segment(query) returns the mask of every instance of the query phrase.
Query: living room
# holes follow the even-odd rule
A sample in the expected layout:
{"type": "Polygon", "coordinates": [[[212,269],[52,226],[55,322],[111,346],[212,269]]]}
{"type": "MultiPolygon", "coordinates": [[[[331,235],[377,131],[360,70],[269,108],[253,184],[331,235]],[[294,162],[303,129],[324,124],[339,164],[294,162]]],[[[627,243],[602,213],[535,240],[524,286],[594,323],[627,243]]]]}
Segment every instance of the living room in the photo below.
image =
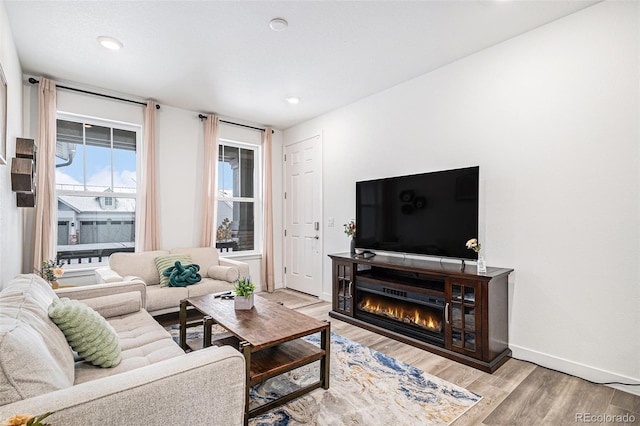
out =
{"type": "MultiPolygon", "coordinates": [[[[479,165],[481,174],[479,234],[489,265],[515,269],[509,278],[509,345],[514,357],[596,382],[640,383],[640,336],[636,326],[640,321],[640,239],[639,156],[640,124],[639,29],[640,11],[636,1],[602,1],[426,73],[300,123],[274,130],[273,139],[273,200],[284,199],[283,153],[288,145],[319,135],[322,147],[322,280],[321,299],[331,300],[331,263],[327,255],[349,249],[341,224],[355,216],[355,181],[479,165]],[[335,218],[335,226],[328,226],[329,218],[335,218]]],[[[204,129],[196,111],[163,104],[158,112],[158,161],[160,197],[160,246],[166,248],[198,245],[199,207],[187,212],[179,205],[199,206],[201,145],[204,129]]],[[[16,137],[37,136],[37,88],[27,83],[4,0],[0,5],[0,60],[7,82],[7,158],[13,158],[16,137]]],[[[31,270],[30,213],[15,206],[8,166],[0,166],[0,278],[3,282],[31,270]]],[[[142,125],[142,111],[135,105],[59,90],[58,109],[65,112],[142,125]]],[[[220,136],[259,145],[257,133],[233,126],[223,126],[220,136]]],[[[275,287],[284,287],[283,239],[274,238],[275,287]]],[[[283,235],[283,203],[274,202],[274,236],[283,235]]],[[[247,258],[254,276],[259,277],[260,255],[247,258]]],[[[627,392],[638,394],[638,386],[613,385],[627,392]]],[[[236,117],[239,122],[256,124],[245,117],[236,117]]]]}

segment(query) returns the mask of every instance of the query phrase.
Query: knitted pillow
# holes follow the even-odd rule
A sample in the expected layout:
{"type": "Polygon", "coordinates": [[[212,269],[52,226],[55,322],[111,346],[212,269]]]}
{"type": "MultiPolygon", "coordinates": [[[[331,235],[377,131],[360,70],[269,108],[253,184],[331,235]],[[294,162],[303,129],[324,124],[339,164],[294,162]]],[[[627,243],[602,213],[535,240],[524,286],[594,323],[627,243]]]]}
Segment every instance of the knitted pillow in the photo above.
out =
{"type": "Polygon", "coordinates": [[[104,368],[117,366],[121,360],[121,350],[118,335],[106,319],[88,306],[78,301],[65,298],[53,299],[48,309],[48,315],[64,334],[72,349],[81,357],[92,364],[104,368]]]}
{"type": "Polygon", "coordinates": [[[196,284],[201,281],[202,277],[198,272],[200,268],[197,264],[182,265],[180,261],[176,261],[174,266],[164,269],[163,276],[169,277],[169,287],[185,287],[189,285],[196,284]]]}
{"type": "Polygon", "coordinates": [[[183,264],[189,264],[193,263],[191,256],[188,254],[173,254],[169,255],[161,256],[155,258],[155,262],[160,278],[160,286],[163,287],[169,286],[169,276],[164,276],[163,273],[167,268],[174,266],[176,261],[179,261],[183,264]]]}

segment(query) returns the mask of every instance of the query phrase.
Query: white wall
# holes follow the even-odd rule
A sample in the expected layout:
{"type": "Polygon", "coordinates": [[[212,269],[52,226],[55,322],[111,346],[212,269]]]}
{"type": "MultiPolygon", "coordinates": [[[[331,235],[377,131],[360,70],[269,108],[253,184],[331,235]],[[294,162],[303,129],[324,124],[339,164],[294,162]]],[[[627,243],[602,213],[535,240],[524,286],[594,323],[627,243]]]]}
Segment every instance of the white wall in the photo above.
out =
{"type": "Polygon", "coordinates": [[[285,144],[322,132],[323,139],[324,177],[324,287],[331,281],[329,253],[346,251],[349,242],[340,225],[355,216],[355,181],[476,165],[481,166],[480,237],[489,265],[515,268],[510,278],[510,346],[516,356],[595,380],[640,381],[640,324],[639,129],[639,8],[636,2],[607,1],[485,50],[400,85],[284,131],[285,144]],[[327,228],[326,218],[334,216],[336,227],[327,228]]]}
{"type": "Polygon", "coordinates": [[[16,137],[22,137],[22,125],[23,121],[22,106],[22,73],[6,11],[4,2],[0,2],[0,63],[7,81],[7,130],[6,134],[7,148],[7,165],[0,165],[0,285],[21,272],[23,259],[23,236],[21,232],[22,224],[22,210],[16,207],[16,195],[11,189],[11,180],[10,176],[11,160],[15,155],[15,145],[16,137]]]}

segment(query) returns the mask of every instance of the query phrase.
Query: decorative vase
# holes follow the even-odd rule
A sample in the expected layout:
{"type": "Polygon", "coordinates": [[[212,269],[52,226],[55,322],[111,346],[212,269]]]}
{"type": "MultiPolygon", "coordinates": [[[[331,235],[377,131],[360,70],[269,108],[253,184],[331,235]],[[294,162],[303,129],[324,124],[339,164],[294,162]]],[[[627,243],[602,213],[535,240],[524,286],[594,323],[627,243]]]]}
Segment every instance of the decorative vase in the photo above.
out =
{"type": "Polygon", "coordinates": [[[478,252],[477,269],[478,274],[486,274],[487,270],[486,261],[483,254],[478,252]]]}
{"type": "Polygon", "coordinates": [[[59,287],[58,281],[56,280],[52,281],[50,283],[52,287],[52,289],[58,289],[59,287]]]}
{"type": "Polygon", "coordinates": [[[350,252],[352,255],[355,254],[356,243],[355,242],[355,238],[352,237],[350,243],[350,252]]]}
{"type": "Polygon", "coordinates": [[[236,295],[234,299],[234,308],[237,310],[251,310],[254,305],[254,294],[252,294],[248,296],[238,296],[236,295]]]}

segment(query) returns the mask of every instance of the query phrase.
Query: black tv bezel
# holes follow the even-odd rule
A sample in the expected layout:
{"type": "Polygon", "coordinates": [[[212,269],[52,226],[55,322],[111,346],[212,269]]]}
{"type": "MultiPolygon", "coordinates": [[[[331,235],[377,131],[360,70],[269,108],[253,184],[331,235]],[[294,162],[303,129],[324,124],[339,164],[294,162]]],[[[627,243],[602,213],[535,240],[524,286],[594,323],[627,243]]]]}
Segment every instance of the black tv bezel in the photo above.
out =
{"type": "Polygon", "coordinates": [[[389,250],[359,245],[357,229],[359,217],[358,194],[357,185],[363,183],[369,183],[415,177],[424,175],[441,174],[439,173],[470,171],[475,169],[477,178],[476,195],[477,199],[475,217],[476,215],[475,228],[475,235],[468,238],[478,238],[479,226],[480,199],[479,195],[480,171],[480,166],[471,166],[452,169],[436,170],[428,172],[380,178],[356,181],[356,235],[355,242],[358,249],[383,253],[395,253],[412,255],[436,258],[440,258],[456,260],[467,260],[476,261],[478,257],[478,252],[468,249],[459,253],[467,253],[468,251],[469,256],[458,256],[436,255],[416,251],[406,250],[401,251],[397,250],[389,250]]]}

